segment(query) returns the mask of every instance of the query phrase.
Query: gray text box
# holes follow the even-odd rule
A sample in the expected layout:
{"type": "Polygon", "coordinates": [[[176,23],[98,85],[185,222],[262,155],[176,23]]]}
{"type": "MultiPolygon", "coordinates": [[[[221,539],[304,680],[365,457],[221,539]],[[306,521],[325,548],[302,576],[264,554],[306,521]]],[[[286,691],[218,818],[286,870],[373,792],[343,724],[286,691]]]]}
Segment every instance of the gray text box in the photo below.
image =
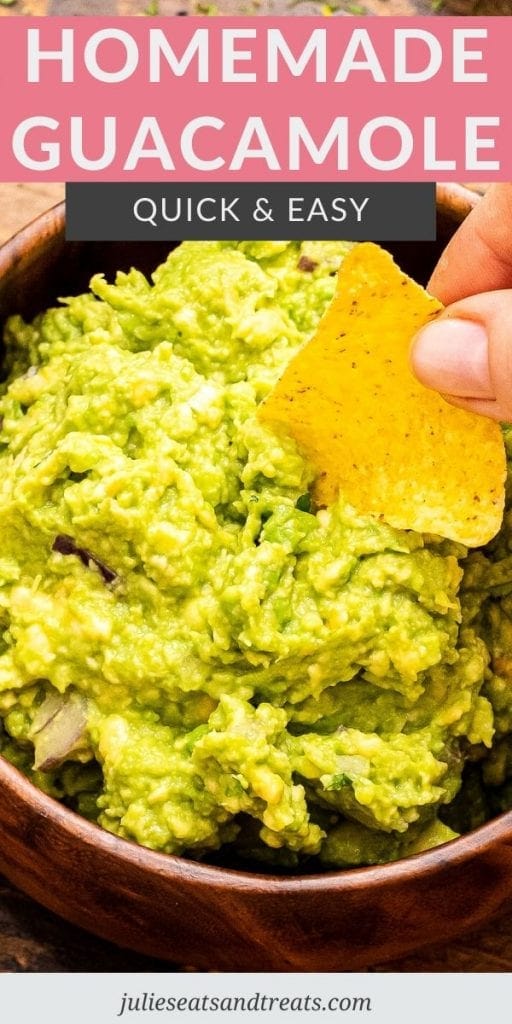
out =
{"type": "Polygon", "coordinates": [[[73,183],[66,186],[67,216],[66,238],[73,241],[110,241],[282,239],[424,241],[435,240],[435,185],[431,183],[218,183],[73,183]]]}

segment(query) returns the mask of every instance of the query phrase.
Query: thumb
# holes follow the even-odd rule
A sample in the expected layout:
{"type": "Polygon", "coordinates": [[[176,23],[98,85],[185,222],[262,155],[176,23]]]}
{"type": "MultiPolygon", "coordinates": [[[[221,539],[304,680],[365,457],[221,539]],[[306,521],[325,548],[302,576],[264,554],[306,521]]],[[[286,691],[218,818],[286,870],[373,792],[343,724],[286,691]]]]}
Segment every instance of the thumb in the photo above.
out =
{"type": "Polygon", "coordinates": [[[512,422],[512,290],[501,290],[475,295],[448,306],[439,318],[422,329],[413,341],[411,352],[411,366],[418,379],[426,386],[438,391],[452,404],[501,421],[512,422]]]}

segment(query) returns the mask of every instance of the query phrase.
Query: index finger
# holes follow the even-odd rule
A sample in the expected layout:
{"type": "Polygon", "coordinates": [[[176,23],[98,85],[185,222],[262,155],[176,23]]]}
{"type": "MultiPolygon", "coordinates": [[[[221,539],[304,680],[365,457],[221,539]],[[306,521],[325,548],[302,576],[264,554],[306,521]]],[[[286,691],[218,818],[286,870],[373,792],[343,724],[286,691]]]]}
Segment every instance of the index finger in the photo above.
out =
{"type": "Polygon", "coordinates": [[[510,287],[512,283],[512,183],[492,185],[459,228],[445,249],[429,281],[428,290],[446,305],[475,294],[510,287]]]}

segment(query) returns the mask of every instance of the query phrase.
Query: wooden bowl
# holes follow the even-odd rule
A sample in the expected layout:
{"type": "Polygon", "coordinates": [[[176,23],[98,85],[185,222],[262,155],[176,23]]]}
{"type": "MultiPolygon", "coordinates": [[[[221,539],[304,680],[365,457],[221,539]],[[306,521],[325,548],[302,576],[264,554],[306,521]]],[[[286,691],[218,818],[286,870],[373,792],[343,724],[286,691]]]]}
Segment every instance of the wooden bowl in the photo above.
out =
{"type": "MultiPolygon", "coordinates": [[[[452,938],[494,914],[508,898],[512,883],[512,814],[505,814],[479,829],[440,848],[389,865],[314,875],[282,877],[211,866],[158,854],[111,835],[82,819],[33,787],[15,768],[0,759],[0,870],[29,895],[68,920],[114,942],[157,957],[217,970],[320,971],[352,970],[401,955],[435,941],[452,938]]],[[[62,295],[82,291],[94,270],[128,269],[132,262],[148,271],[165,257],[169,244],[65,243],[63,203],[28,226],[0,250],[0,320],[15,310],[30,316],[62,295]]],[[[451,197],[442,191],[439,198],[439,243],[393,246],[404,267],[425,281],[445,240],[477,197],[454,188],[451,197]]]]}

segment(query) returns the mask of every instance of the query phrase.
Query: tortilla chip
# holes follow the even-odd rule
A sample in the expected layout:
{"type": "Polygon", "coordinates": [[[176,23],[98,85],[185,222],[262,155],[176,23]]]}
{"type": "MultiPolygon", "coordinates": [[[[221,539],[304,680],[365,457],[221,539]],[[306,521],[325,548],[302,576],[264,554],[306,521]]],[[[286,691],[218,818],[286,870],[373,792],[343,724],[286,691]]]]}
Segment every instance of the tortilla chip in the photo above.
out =
{"type": "Polygon", "coordinates": [[[399,270],[388,253],[370,242],[354,247],[341,265],[335,298],[320,323],[315,337],[297,354],[260,410],[261,420],[291,435],[318,473],[313,494],[318,505],[330,505],[340,492],[360,512],[375,515],[393,526],[443,536],[472,547],[486,543],[498,532],[503,518],[506,463],[502,431],[497,423],[449,405],[439,394],[424,387],[415,378],[409,366],[409,347],[414,334],[443,308],[440,303],[399,270]]]}

